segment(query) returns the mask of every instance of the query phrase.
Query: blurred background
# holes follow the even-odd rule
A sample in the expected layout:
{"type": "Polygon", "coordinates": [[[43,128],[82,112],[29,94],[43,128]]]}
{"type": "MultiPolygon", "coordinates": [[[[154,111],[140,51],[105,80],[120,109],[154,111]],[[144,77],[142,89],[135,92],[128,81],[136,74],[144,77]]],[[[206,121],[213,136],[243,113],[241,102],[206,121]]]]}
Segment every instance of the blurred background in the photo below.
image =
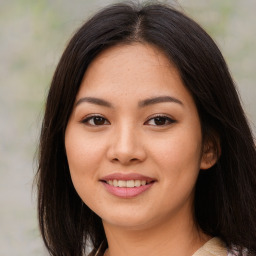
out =
{"type": "MultiPolygon", "coordinates": [[[[44,102],[53,72],[62,52],[73,32],[91,15],[101,7],[114,1],[106,0],[75,0],[71,1],[65,0],[0,0],[0,256],[48,255],[43,248],[37,225],[36,212],[36,196],[32,189],[33,176],[36,170],[36,152],[41,121],[44,109],[44,102]]],[[[178,0],[174,5],[180,5],[183,10],[201,24],[215,40],[219,46],[229,66],[240,93],[243,104],[255,135],[256,113],[255,103],[256,93],[255,83],[256,79],[256,35],[255,31],[256,19],[255,13],[256,7],[256,0],[178,0]]],[[[171,3],[175,1],[163,1],[171,3]]]]}

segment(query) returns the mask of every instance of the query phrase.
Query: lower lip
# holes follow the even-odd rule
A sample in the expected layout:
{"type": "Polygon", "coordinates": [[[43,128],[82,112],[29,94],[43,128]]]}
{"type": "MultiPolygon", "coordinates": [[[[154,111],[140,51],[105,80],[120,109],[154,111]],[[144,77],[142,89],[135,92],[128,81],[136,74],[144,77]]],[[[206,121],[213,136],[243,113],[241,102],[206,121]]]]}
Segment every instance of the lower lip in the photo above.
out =
{"type": "Polygon", "coordinates": [[[103,182],[103,184],[109,193],[110,193],[115,196],[123,198],[130,198],[135,197],[141,194],[150,188],[154,183],[155,182],[150,183],[146,185],[141,185],[143,186],[129,188],[125,187],[115,187],[107,183],[103,182]]]}

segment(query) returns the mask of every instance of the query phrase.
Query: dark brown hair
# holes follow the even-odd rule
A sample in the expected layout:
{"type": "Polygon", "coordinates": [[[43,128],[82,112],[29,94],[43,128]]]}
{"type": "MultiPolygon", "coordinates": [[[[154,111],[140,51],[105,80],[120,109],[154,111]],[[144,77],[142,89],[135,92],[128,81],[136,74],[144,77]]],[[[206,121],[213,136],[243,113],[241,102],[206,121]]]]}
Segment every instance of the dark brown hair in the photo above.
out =
{"type": "Polygon", "coordinates": [[[191,93],[197,106],[202,126],[203,138],[215,142],[216,150],[219,139],[221,154],[217,163],[209,170],[200,171],[196,186],[195,201],[195,218],[200,228],[207,234],[220,237],[229,247],[236,245],[238,249],[247,248],[252,254],[256,252],[256,153],[252,134],[243,111],[233,82],[225,62],[217,46],[211,38],[199,25],[182,13],[169,6],[158,4],[138,5],[130,3],[122,3],[105,8],[95,15],[80,28],[72,38],[62,56],[53,77],[46,104],[45,114],[42,125],[39,152],[39,164],[36,179],[38,190],[38,209],[40,229],[47,248],[52,256],[81,256],[88,247],[88,240],[95,249],[106,239],[101,219],[85,205],[77,194],[71,181],[65,150],[64,137],[66,126],[83,76],[88,66],[98,53],[110,46],[135,42],[145,42],[156,46],[162,50],[179,71],[184,84],[191,93]]]}

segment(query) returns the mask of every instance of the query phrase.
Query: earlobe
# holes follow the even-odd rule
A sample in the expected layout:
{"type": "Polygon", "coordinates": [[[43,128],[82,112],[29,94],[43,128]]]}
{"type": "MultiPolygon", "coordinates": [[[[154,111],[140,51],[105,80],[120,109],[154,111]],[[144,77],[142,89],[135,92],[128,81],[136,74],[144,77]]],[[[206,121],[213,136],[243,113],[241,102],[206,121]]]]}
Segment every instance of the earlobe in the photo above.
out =
{"type": "Polygon", "coordinates": [[[208,169],[212,167],[217,161],[220,155],[220,149],[219,142],[215,143],[211,142],[209,142],[204,145],[204,146],[201,159],[200,168],[201,169],[208,169]]]}

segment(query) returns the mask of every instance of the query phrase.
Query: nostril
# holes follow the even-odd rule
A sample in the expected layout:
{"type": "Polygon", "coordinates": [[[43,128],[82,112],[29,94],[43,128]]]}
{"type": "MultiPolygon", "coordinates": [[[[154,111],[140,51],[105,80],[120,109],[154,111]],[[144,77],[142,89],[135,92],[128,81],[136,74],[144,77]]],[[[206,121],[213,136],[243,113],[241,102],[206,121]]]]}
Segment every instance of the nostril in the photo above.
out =
{"type": "MultiPolygon", "coordinates": [[[[137,158],[133,158],[127,161],[130,162],[134,162],[139,160],[137,158]]],[[[121,161],[117,158],[113,158],[113,161],[119,161],[117,162],[121,161]]]]}
{"type": "Polygon", "coordinates": [[[116,163],[122,162],[118,159],[120,158],[113,158],[111,161],[111,162],[116,163]]]}

